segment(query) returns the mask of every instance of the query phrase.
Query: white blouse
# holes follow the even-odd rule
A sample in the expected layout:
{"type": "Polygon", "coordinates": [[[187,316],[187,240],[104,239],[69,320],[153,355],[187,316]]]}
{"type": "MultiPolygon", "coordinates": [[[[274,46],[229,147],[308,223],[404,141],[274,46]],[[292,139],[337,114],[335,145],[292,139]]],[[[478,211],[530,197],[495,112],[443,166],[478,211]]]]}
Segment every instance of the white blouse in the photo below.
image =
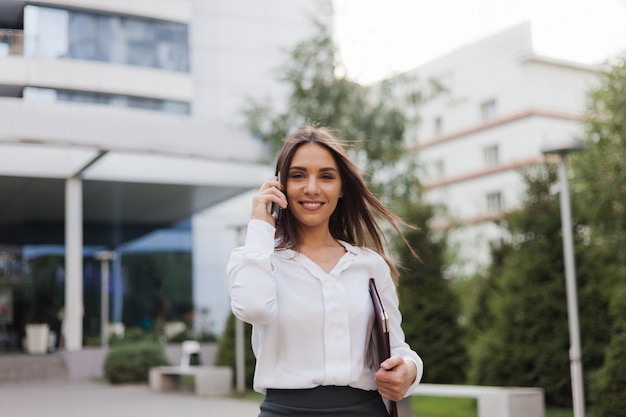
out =
{"type": "Polygon", "coordinates": [[[367,352],[373,323],[373,311],[368,286],[369,277],[374,277],[384,306],[388,311],[390,322],[390,340],[392,355],[398,354],[417,365],[417,378],[405,395],[410,395],[421,379],[423,368],[422,360],[404,341],[396,289],[391,277],[389,267],[383,258],[372,250],[356,247],[340,241],[347,251],[328,275],[304,254],[291,250],[274,250],[274,226],[262,220],[250,220],[248,227],[245,246],[233,250],[227,268],[229,278],[232,310],[238,318],[253,325],[252,347],[257,360],[254,379],[254,390],[264,393],[267,388],[311,388],[321,385],[346,385],[366,390],[377,390],[373,377],[378,368],[367,352]]]}

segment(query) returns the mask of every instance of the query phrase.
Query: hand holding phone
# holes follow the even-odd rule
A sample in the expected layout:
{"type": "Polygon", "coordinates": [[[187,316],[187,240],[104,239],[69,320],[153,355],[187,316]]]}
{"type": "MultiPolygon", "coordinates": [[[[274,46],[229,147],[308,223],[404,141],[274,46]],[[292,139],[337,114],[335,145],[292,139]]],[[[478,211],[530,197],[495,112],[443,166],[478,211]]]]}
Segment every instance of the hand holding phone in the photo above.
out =
{"type": "MultiPolygon", "coordinates": [[[[271,215],[275,222],[275,227],[278,228],[282,214],[282,209],[278,203],[273,202],[268,204],[268,213],[271,215]]],[[[279,173],[278,171],[277,176],[278,182],[282,184],[280,171],[279,173]]]]}

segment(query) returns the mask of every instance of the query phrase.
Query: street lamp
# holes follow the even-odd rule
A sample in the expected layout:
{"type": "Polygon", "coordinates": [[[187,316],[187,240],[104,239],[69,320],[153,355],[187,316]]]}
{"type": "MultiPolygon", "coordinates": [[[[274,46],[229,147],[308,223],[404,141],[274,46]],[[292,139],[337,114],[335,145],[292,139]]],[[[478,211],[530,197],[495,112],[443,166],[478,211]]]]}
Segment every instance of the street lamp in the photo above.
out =
{"type": "MultiPolygon", "coordinates": [[[[237,393],[243,393],[245,390],[245,352],[244,329],[244,322],[238,318],[235,318],[235,362],[235,371],[236,389],[237,393]]],[[[237,237],[237,242],[238,246],[243,246],[245,239],[245,235],[246,225],[235,225],[230,227],[235,230],[237,237]]]]}
{"type": "Polygon", "coordinates": [[[545,155],[557,155],[559,160],[560,200],[566,286],[570,340],[571,347],[569,351],[574,417],[584,417],[585,413],[582,366],[581,361],[581,349],[577,297],[572,221],[569,190],[567,166],[567,157],[569,153],[584,151],[586,147],[582,141],[568,141],[541,146],[541,152],[545,155]]]}
{"type": "Polygon", "coordinates": [[[109,261],[112,261],[116,259],[116,253],[112,251],[99,251],[94,254],[94,259],[101,261],[101,346],[106,347],[108,343],[109,294],[109,261]]]}

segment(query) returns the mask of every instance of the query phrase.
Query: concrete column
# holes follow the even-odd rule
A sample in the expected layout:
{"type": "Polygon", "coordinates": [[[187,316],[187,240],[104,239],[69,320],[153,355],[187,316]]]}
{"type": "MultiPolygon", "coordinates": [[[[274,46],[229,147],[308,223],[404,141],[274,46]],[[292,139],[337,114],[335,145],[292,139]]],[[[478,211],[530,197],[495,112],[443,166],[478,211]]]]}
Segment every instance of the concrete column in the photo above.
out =
{"type": "Polygon", "coordinates": [[[83,229],[82,194],[82,181],[80,177],[73,177],[66,180],[65,197],[65,311],[64,316],[65,348],[69,351],[78,351],[82,349],[83,291],[83,260],[82,256],[83,248],[83,229]]]}

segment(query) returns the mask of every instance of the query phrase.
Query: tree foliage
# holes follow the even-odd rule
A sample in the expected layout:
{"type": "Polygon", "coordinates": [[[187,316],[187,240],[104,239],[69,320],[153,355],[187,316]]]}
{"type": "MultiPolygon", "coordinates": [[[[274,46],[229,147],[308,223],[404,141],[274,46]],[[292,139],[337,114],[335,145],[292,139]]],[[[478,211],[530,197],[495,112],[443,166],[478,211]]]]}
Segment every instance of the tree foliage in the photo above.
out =
{"type": "Polygon", "coordinates": [[[485,300],[489,313],[487,320],[483,322],[471,350],[472,362],[470,381],[481,385],[528,386],[542,386],[545,390],[546,400],[551,403],[565,403],[568,396],[568,341],[564,282],[559,272],[563,270],[563,257],[560,245],[554,244],[560,241],[560,222],[558,201],[550,190],[556,174],[550,170],[547,177],[540,173],[526,176],[528,190],[522,209],[507,215],[502,222],[513,238],[500,265],[495,265],[490,274],[492,290],[485,300]]]}
{"type": "Polygon", "coordinates": [[[406,238],[414,249],[419,253],[422,260],[415,259],[402,241],[396,241],[395,249],[403,270],[398,285],[401,311],[405,320],[404,329],[407,342],[418,352],[426,364],[423,382],[460,384],[465,382],[468,359],[464,344],[464,335],[459,323],[460,313],[460,302],[452,288],[453,283],[444,278],[446,243],[445,234],[437,234],[430,229],[428,221],[433,215],[434,207],[422,204],[405,214],[408,221],[421,229],[407,231],[406,238]]]}
{"type": "MultiPolygon", "coordinates": [[[[595,236],[602,236],[603,241],[615,248],[626,246],[626,180],[626,54],[618,60],[609,72],[602,74],[601,85],[590,93],[587,113],[584,121],[587,149],[572,160],[572,165],[575,175],[572,182],[574,189],[573,197],[580,203],[578,207],[595,236]]],[[[616,261],[626,266],[626,251],[615,251],[616,261]]]]}
{"type": "MultiPolygon", "coordinates": [[[[506,216],[502,224],[513,238],[500,249],[500,262],[493,265],[487,277],[482,299],[489,312],[472,316],[475,339],[471,349],[472,365],[470,375],[471,382],[486,385],[525,386],[538,386],[544,388],[547,404],[564,406],[571,404],[571,384],[569,366],[569,353],[570,341],[565,284],[559,197],[554,191],[557,175],[554,166],[545,166],[525,174],[527,192],[521,209],[506,216]]],[[[584,370],[598,369],[608,338],[607,297],[602,294],[600,283],[605,266],[600,252],[585,243],[584,227],[574,218],[576,258],[581,266],[577,272],[578,296],[584,370]]]]}
{"type": "Polygon", "coordinates": [[[587,226],[586,235],[587,246],[601,263],[602,269],[593,271],[598,282],[593,291],[597,299],[609,306],[610,318],[598,317],[581,332],[596,332],[598,326],[604,328],[608,326],[609,338],[601,350],[592,352],[596,360],[590,371],[594,371],[601,367],[598,372],[592,372],[591,387],[593,404],[602,415],[624,416],[626,401],[626,380],[624,369],[624,358],[626,322],[626,242],[626,54],[614,62],[610,70],[602,75],[600,85],[590,93],[587,112],[584,124],[587,149],[572,160],[573,173],[573,196],[577,209],[587,226]]]}

